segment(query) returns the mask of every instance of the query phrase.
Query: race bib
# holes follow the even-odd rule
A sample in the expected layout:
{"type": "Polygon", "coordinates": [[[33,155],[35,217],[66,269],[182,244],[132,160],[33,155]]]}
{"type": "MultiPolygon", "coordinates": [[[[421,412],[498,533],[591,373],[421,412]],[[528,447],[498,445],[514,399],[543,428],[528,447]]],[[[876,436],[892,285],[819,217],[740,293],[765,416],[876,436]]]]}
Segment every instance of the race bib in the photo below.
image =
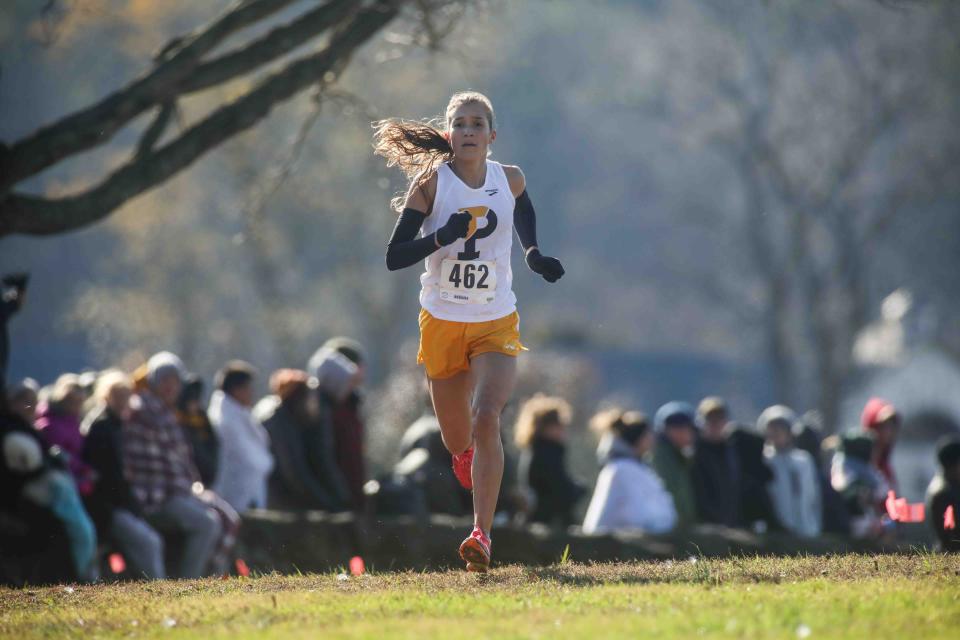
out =
{"type": "Polygon", "coordinates": [[[495,262],[489,261],[444,259],[441,264],[441,274],[439,286],[441,300],[461,304],[486,304],[494,301],[496,290],[496,279],[495,262]]]}

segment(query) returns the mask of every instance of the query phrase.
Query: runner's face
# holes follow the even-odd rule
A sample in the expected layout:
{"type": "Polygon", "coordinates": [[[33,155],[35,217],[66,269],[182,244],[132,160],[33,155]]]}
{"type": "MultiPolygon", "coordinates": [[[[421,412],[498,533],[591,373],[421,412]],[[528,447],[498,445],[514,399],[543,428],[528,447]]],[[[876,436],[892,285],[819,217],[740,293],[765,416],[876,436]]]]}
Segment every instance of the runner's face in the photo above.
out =
{"type": "Polygon", "coordinates": [[[466,160],[481,159],[486,158],[488,146],[493,142],[496,136],[496,132],[491,130],[486,110],[481,103],[472,102],[461,105],[453,114],[448,124],[450,136],[450,141],[455,157],[466,160]]]}

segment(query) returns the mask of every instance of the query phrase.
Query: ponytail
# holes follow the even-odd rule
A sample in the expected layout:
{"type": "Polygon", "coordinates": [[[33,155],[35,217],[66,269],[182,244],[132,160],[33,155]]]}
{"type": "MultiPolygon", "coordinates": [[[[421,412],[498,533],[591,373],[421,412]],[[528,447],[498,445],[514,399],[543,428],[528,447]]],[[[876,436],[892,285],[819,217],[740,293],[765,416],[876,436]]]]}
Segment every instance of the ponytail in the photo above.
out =
{"type": "MultiPolygon", "coordinates": [[[[420,188],[438,167],[442,163],[453,159],[453,150],[450,144],[448,135],[429,123],[397,119],[388,119],[374,122],[374,153],[386,159],[388,167],[398,166],[412,182],[411,188],[420,188]]],[[[401,194],[391,200],[391,208],[399,212],[403,210],[404,198],[401,194]]]]}

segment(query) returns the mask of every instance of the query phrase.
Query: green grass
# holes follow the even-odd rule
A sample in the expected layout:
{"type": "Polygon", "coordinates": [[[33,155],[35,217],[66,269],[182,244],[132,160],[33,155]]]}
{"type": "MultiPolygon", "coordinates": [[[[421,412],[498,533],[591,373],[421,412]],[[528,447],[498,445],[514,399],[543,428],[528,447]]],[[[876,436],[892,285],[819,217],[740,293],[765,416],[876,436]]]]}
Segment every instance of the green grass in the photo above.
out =
{"type": "Polygon", "coordinates": [[[570,562],[546,568],[502,567],[483,577],[462,572],[382,573],[339,579],[335,574],[291,576],[269,575],[246,579],[183,581],[0,590],[0,638],[132,637],[193,638],[316,638],[321,637],[390,638],[570,638],[645,637],[668,638],[717,637],[834,638],[955,637],[960,629],[960,558],[919,552],[900,556],[842,556],[819,558],[746,558],[586,565],[570,562]]]}

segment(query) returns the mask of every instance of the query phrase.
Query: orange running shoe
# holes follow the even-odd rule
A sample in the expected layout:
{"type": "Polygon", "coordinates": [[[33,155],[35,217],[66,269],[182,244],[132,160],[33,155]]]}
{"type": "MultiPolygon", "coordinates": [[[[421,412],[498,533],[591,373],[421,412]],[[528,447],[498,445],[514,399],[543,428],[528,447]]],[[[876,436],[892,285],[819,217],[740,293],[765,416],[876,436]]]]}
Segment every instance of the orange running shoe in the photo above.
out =
{"type": "Polygon", "coordinates": [[[481,529],[475,526],[470,536],[465,539],[460,546],[459,551],[461,557],[466,563],[467,572],[479,572],[483,573],[488,571],[491,560],[491,541],[489,537],[483,533],[481,529]]]}
{"type": "Polygon", "coordinates": [[[471,447],[461,454],[453,455],[453,462],[452,466],[455,475],[460,484],[467,490],[472,490],[472,462],[475,448],[471,447]]]}

